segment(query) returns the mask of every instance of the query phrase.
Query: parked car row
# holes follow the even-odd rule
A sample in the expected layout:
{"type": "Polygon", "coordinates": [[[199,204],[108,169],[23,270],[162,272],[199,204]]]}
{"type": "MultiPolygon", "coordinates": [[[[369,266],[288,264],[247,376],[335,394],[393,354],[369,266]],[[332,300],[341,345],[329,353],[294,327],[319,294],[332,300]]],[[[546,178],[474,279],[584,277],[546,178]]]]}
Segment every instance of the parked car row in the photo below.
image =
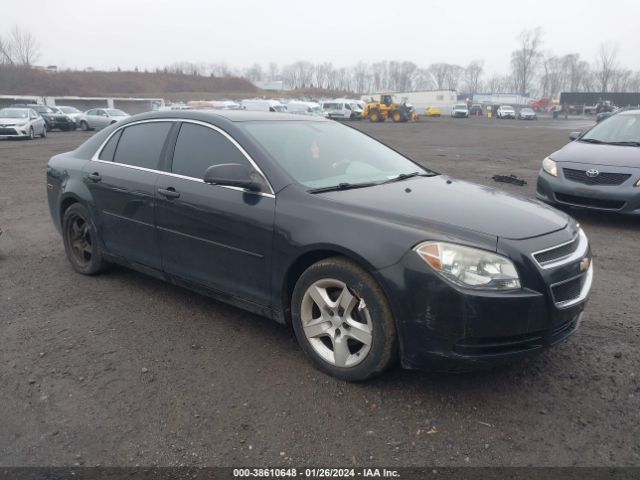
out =
{"type": "Polygon", "coordinates": [[[36,104],[15,104],[10,107],[0,109],[0,139],[19,138],[32,139],[38,136],[45,138],[48,131],[56,130],[67,131],[73,131],[80,127],[83,131],[101,129],[130,116],[119,109],[105,108],[95,108],[83,113],[75,107],[67,106],[51,106],[36,104]]]}

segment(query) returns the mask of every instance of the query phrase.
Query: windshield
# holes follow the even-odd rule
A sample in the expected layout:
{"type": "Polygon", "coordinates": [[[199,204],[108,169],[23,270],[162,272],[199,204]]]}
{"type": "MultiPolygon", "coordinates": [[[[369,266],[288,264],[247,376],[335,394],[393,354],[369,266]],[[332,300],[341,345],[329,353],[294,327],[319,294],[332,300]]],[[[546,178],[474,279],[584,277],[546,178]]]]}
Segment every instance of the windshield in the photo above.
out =
{"type": "Polygon", "coordinates": [[[346,184],[354,184],[374,182],[379,183],[408,173],[430,174],[430,172],[377,141],[349,127],[332,122],[247,122],[243,126],[250,135],[298,182],[307,187],[314,188],[322,188],[346,184]]]}
{"type": "Polygon", "coordinates": [[[361,110],[361,109],[359,105],[355,103],[352,103],[348,105],[350,106],[352,110],[361,110]]]}
{"type": "Polygon", "coordinates": [[[458,109],[465,109],[466,111],[467,107],[466,105],[457,105],[453,108],[458,109]]]}
{"type": "Polygon", "coordinates": [[[6,108],[1,110],[0,111],[0,118],[28,118],[29,114],[28,115],[28,110],[24,109],[16,109],[6,108]]]}
{"type": "Polygon", "coordinates": [[[80,111],[74,107],[59,107],[60,110],[65,113],[71,114],[76,113],[80,113],[80,111]]]}
{"type": "Polygon", "coordinates": [[[126,116],[128,115],[124,112],[118,109],[106,109],[105,111],[111,116],[126,116]]]}
{"type": "Polygon", "coordinates": [[[623,143],[630,142],[635,143],[640,142],[640,114],[619,114],[610,117],[601,123],[598,124],[581,137],[579,141],[592,141],[606,143],[623,143]]]}
{"type": "Polygon", "coordinates": [[[46,106],[33,106],[32,108],[38,112],[39,113],[55,113],[52,109],[46,106]]]}
{"type": "Polygon", "coordinates": [[[504,110],[508,110],[510,111],[514,109],[510,106],[502,106],[501,108],[504,110]]]}
{"type": "Polygon", "coordinates": [[[523,113],[533,113],[533,110],[529,108],[524,108],[520,111],[523,113]]]}
{"type": "Polygon", "coordinates": [[[319,106],[314,106],[312,107],[311,108],[311,112],[315,113],[316,114],[321,114],[323,113],[323,109],[319,106]]]}
{"type": "Polygon", "coordinates": [[[285,112],[287,111],[286,106],[282,105],[275,105],[271,107],[277,112],[285,112]]]}

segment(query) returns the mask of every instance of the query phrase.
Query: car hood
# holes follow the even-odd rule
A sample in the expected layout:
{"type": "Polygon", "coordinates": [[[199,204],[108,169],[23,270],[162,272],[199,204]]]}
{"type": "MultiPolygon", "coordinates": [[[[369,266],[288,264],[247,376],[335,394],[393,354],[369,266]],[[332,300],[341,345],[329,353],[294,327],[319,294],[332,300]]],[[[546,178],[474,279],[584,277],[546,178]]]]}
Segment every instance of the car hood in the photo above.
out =
{"type": "Polygon", "coordinates": [[[433,228],[439,225],[450,225],[462,229],[475,231],[487,235],[511,239],[523,239],[542,235],[565,228],[568,223],[568,216],[535,200],[529,199],[500,190],[443,176],[418,177],[402,181],[366,188],[329,192],[317,194],[343,205],[346,208],[356,209],[393,222],[412,225],[418,228],[433,228]]]}
{"type": "Polygon", "coordinates": [[[0,125],[11,124],[21,123],[25,123],[29,121],[29,119],[27,118],[16,118],[10,117],[12,118],[2,117],[4,118],[0,118],[0,125]]]}
{"type": "Polygon", "coordinates": [[[598,165],[640,168],[640,147],[597,144],[591,144],[577,141],[573,141],[561,149],[550,155],[550,157],[557,162],[569,162],[598,165]]]}

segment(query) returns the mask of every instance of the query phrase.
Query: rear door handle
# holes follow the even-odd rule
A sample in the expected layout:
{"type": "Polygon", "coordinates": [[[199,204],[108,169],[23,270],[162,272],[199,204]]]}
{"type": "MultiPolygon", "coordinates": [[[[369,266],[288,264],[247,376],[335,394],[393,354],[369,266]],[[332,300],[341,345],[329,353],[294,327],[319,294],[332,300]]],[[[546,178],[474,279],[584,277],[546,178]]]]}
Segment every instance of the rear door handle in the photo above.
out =
{"type": "Polygon", "coordinates": [[[169,187],[166,189],[161,188],[157,189],[157,192],[162,195],[169,199],[173,199],[178,198],[180,197],[180,193],[175,191],[174,187],[169,187]]]}
{"type": "Polygon", "coordinates": [[[101,181],[102,180],[101,175],[97,172],[93,172],[87,176],[88,179],[96,183],[101,181]]]}

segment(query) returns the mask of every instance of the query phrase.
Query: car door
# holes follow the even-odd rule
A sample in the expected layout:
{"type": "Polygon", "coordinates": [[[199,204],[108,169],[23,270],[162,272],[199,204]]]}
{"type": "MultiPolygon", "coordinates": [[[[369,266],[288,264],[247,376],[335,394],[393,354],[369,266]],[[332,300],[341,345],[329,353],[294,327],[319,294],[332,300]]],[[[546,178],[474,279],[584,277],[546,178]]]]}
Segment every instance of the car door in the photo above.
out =
{"type": "Polygon", "coordinates": [[[275,196],[269,192],[251,192],[238,188],[206,184],[202,179],[207,168],[215,164],[240,163],[256,169],[249,157],[230,136],[221,130],[204,124],[186,122],[181,124],[169,166],[170,174],[160,176],[158,180],[156,220],[162,256],[163,270],[168,274],[221,293],[262,305],[270,304],[270,269],[275,203],[275,196]]]}
{"type": "Polygon", "coordinates": [[[94,117],[95,125],[94,129],[95,128],[101,129],[104,128],[110,124],[110,120],[108,115],[106,111],[103,109],[97,109],[96,112],[96,116],[94,117]]]}
{"type": "Polygon", "coordinates": [[[155,192],[160,159],[164,152],[166,141],[173,122],[155,121],[131,125],[117,131],[112,135],[95,159],[87,163],[83,170],[84,180],[92,195],[94,213],[99,234],[108,252],[131,263],[150,267],[157,270],[161,270],[161,259],[154,219],[155,211],[155,192]]]}
{"type": "Polygon", "coordinates": [[[45,128],[44,121],[34,110],[30,109],[29,112],[29,119],[35,135],[43,135],[45,128]]]}

